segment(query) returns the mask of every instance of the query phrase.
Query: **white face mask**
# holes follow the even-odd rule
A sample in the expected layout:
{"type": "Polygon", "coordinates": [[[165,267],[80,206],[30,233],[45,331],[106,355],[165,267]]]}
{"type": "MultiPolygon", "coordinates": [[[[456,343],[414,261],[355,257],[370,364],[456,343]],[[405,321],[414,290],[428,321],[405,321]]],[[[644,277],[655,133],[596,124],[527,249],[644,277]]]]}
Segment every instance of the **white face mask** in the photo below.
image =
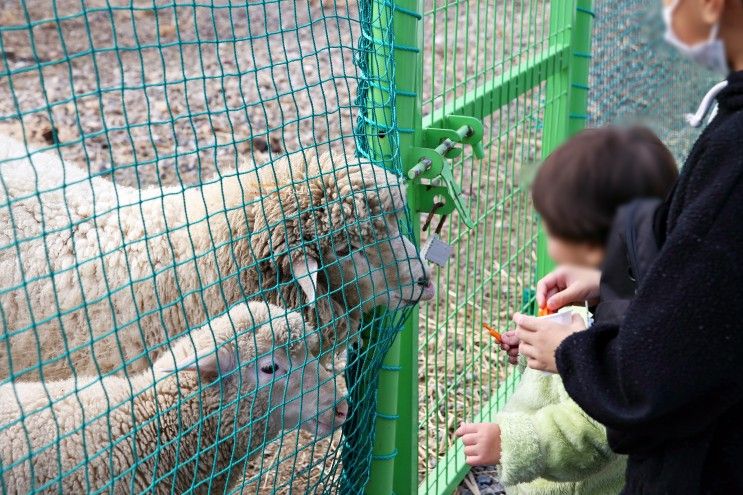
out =
{"type": "Polygon", "coordinates": [[[663,19],[666,26],[665,36],[665,40],[677,49],[685,56],[702,66],[708,69],[722,74],[726,76],[729,74],[730,70],[727,60],[724,42],[718,38],[719,28],[719,21],[712,29],[708,40],[691,46],[679,39],[674,32],[672,25],[672,17],[681,0],[675,0],[672,4],[663,8],[663,19]]]}

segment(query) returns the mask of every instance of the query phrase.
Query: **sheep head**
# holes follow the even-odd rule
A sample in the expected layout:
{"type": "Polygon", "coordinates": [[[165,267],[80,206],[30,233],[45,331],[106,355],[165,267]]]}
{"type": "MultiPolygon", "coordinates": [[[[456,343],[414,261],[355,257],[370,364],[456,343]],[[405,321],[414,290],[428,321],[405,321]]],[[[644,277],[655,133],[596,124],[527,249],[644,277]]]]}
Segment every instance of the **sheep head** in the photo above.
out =
{"type": "Polygon", "coordinates": [[[400,232],[399,223],[406,206],[405,187],[397,176],[381,167],[340,156],[296,153],[259,172],[260,201],[252,207],[254,224],[251,242],[257,258],[275,261],[285,280],[296,280],[305,294],[305,304],[313,305],[317,297],[318,272],[325,272],[328,284],[327,290],[347,308],[365,312],[379,306],[395,309],[433,298],[435,294],[429,269],[411,240],[400,232]]]}
{"type": "Polygon", "coordinates": [[[332,375],[308,349],[317,347],[317,336],[312,328],[308,328],[300,314],[286,311],[273,305],[258,302],[236,305],[226,314],[213,320],[173,345],[171,357],[157,362],[161,372],[197,373],[203,390],[201,398],[204,408],[216,410],[221,418],[220,434],[223,438],[236,433],[239,445],[249,450],[275,437],[280,431],[301,427],[317,435],[328,435],[346,420],[347,406],[342,397],[342,377],[332,375]],[[265,423],[264,430],[256,431],[256,424],[265,423]],[[224,427],[233,424],[234,428],[224,427]]]}

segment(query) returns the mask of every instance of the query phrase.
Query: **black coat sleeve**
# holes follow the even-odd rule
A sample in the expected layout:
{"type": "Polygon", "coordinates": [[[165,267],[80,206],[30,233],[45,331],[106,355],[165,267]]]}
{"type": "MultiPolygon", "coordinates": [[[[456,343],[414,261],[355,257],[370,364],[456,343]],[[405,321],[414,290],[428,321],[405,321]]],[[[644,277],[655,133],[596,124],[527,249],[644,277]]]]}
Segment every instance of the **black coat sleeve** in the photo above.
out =
{"type": "Polygon", "coordinates": [[[614,450],[626,453],[641,453],[666,440],[684,437],[703,431],[733,404],[743,401],[743,315],[736,303],[743,298],[743,220],[743,152],[729,148],[725,156],[700,161],[695,169],[705,187],[691,188],[677,221],[628,309],[623,322],[618,325],[596,325],[589,330],[571,335],[556,351],[558,369],[570,396],[592,417],[622,435],[622,445],[614,450]]]}

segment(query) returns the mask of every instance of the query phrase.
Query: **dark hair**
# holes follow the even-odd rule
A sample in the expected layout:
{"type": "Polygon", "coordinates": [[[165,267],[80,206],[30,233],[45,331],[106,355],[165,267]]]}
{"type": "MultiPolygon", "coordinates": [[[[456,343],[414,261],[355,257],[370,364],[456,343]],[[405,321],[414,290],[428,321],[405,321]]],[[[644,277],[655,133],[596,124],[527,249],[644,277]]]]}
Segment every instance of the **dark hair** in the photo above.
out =
{"type": "Polygon", "coordinates": [[[647,128],[634,126],[626,128],[610,126],[601,128],[587,129],[577,134],[554,151],[545,161],[537,173],[532,188],[532,195],[535,208],[542,217],[550,234],[565,240],[594,243],[603,245],[606,241],[612,221],[618,207],[634,199],[644,197],[666,197],[678,175],[678,169],[673,156],[656,135],[647,128]]]}

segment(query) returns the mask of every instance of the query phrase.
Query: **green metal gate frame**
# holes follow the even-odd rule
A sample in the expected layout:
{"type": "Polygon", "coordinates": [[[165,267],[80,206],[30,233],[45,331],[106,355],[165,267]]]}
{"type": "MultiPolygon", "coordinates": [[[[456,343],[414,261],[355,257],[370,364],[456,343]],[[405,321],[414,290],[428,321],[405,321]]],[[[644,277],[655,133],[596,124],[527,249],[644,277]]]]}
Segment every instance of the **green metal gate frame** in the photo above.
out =
{"type": "MultiPolygon", "coordinates": [[[[447,114],[479,119],[496,111],[526,92],[546,82],[547,92],[542,147],[545,156],[569,136],[583,128],[587,119],[587,99],[593,13],[591,0],[551,0],[549,42],[545,51],[456,99],[447,109],[447,114]]],[[[386,356],[379,377],[375,434],[372,462],[366,493],[373,495],[407,495],[428,493],[451,494],[468,471],[461,442],[456,442],[420,484],[417,475],[418,437],[418,335],[419,315],[414,310],[386,356]]],[[[421,160],[420,149],[424,144],[424,129],[442,127],[447,116],[441,110],[423,119],[421,114],[423,57],[422,0],[371,0],[371,37],[380,36],[392,26],[393,40],[379,40],[373,45],[378,49],[370,54],[369,67],[371,74],[390,81],[390,87],[371,86],[367,97],[368,111],[379,122],[392,122],[389,112],[393,110],[397,125],[397,143],[378,139],[378,149],[371,151],[381,157],[389,157],[398,152],[402,169],[406,174],[421,160]],[[390,41],[394,57],[394,75],[384,63],[390,41]]],[[[500,387],[489,403],[481,405],[481,410],[472,420],[477,421],[503,406],[519,378],[513,373],[500,387]]],[[[420,205],[423,194],[413,180],[407,191],[416,240],[420,240],[420,205]]],[[[543,234],[540,228],[537,251],[537,277],[542,276],[552,268],[543,234]]]]}

